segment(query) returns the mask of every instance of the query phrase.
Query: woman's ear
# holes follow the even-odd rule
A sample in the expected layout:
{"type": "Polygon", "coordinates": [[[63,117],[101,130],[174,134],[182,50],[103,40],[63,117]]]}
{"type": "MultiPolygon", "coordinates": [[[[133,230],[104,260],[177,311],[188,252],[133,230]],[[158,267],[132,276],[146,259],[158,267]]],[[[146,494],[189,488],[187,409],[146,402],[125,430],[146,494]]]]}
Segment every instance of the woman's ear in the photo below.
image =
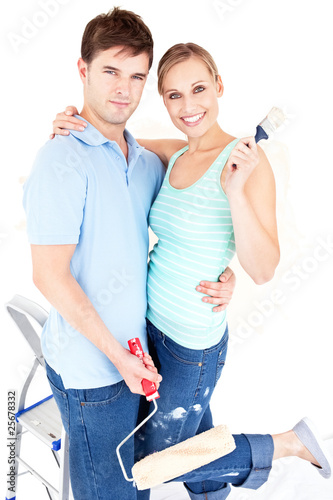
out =
{"type": "Polygon", "coordinates": [[[223,83],[220,75],[217,75],[216,80],[217,96],[220,97],[223,95],[224,89],[223,83]]]}

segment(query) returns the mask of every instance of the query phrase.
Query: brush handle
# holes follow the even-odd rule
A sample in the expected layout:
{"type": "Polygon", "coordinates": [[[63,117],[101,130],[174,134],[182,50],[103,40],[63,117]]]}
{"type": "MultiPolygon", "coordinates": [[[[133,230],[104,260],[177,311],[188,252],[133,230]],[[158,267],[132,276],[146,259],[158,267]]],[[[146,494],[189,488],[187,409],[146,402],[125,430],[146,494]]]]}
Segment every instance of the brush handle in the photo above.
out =
{"type": "Polygon", "coordinates": [[[256,143],[257,143],[262,139],[268,139],[269,137],[267,133],[265,131],[261,126],[262,125],[258,125],[256,129],[256,133],[255,138],[256,143]]]}
{"type": "MultiPolygon", "coordinates": [[[[256,133],[254,138],[257,144],[261,139],[268,139],[269,137],[267,133],[265,131],[261,126],[262,125],[258,125],[256,128],[256,133]]],[[[236,164],[231,165],[235,168],[236,168],[236,164]]]]}
{"type": "MultiPolygon", "coordinates": [[[[160,397],[155,384],[147,379],[143,379],[141,383],[144,392],[148,401],[151,401],[152,399],[156,399],[160,397]]],[[[141,343],[139,338],[133,338],[128,341],[129,348],[131,353],[136,356],[140,359],[143,359],[144,354],[141,343]]]]}

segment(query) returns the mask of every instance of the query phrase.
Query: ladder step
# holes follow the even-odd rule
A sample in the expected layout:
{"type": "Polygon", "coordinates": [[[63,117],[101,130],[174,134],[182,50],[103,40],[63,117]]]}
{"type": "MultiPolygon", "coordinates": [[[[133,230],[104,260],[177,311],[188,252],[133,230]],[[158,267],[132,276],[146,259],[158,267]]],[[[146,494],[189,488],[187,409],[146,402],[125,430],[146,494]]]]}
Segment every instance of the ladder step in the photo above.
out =
{"type": "Polygon", "coordinates": [[[58,451],[61,446],[61,441],[62,423],[60,413],[53,397],[51,396],[21,411],[16,414],[16,419],[19,423],[53,450],[58,451]]]}

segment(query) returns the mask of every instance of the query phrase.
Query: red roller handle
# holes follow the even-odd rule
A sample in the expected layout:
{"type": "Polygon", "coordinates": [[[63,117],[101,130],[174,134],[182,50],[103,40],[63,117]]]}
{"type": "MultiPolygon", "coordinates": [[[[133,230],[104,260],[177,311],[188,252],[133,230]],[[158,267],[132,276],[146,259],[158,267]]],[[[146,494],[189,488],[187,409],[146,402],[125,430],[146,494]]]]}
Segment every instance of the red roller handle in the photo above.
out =
{"type": "MultiPolygon", "coordinates": [[[[148,401],[159,398],[160,397],[155,384],[144,378],[141,383],[142,383],[142,387],[148,401]]],[[[134,355],[136,355],[139,359],[143,359],[144,353],[139,338],[133,338],[128,341],[130,352],[134,355]]]]}

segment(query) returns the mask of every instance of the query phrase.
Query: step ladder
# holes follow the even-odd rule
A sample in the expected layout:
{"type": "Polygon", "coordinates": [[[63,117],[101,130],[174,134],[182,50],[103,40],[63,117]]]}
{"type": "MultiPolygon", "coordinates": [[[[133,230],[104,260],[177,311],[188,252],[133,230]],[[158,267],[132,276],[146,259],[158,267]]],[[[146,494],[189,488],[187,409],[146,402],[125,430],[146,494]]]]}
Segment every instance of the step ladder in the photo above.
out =
{"type": "MultiPolygon", "coordinates": [[[[31,318],[42,328],[48,317],[48,313],[36,303],[19,295],[15,295],[12,300],[5,305],[6,309],[34,353],[35,357],[33,364],[20,393],[16,416],[15,435],[12,439],[16,441],[15,454],[15,490],[17,489],[18,477],[29,472],[44,485],[49,498],[53,500],[69,500],[70,491],[68,449],[68,437],[63,427],[59,411],[52,395],[26,408],[25,403],[28,390],[38,367],[42,366],[45,370],[45,364],[40,343],[40,338],[31,322],[31,318]],[[59,468],[59,477],[58,488],[54,487],[26,462],[20,456],[22,437],[27,431],[44,443],[51,451],[59,468]],[[19,472],[19,464],[25,471],[19,472]]],[[[7,488],[6,500],[14,500],[17,493],[7,488]]]]}

